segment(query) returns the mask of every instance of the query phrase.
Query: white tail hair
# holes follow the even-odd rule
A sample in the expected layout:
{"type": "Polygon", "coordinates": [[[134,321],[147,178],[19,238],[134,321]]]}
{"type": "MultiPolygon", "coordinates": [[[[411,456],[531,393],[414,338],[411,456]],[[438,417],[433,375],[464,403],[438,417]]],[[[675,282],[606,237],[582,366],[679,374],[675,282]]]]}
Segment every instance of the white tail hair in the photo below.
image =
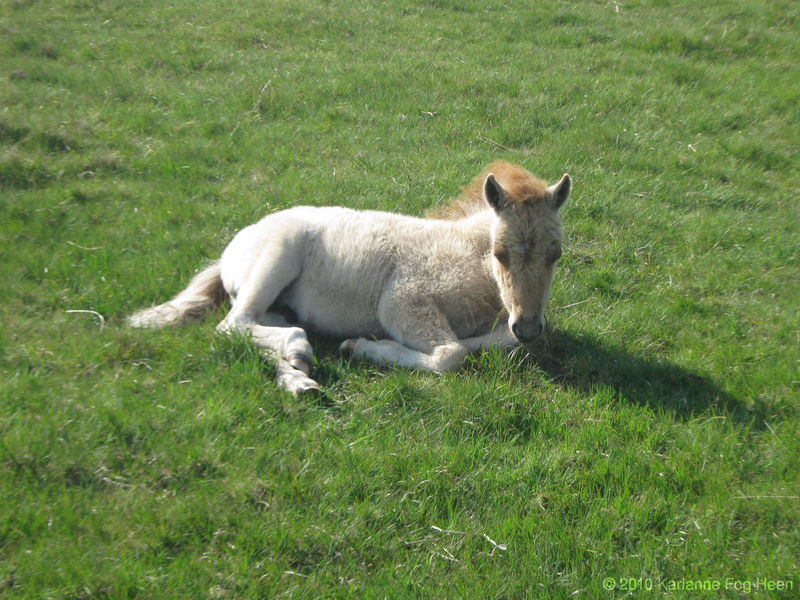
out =
{"type": "Polygon", "coordinates": [[[130,326],[142,328],[148,327],[157,328],[179,324],[192,319],[196,319],[214,308],[222,302],[226,296],[220,275],[221,271],[219,261],[215,261],[196,275],[185,289],[171,300],[165,303],[139,311],[130,316],[129,320],[130,326]]]}

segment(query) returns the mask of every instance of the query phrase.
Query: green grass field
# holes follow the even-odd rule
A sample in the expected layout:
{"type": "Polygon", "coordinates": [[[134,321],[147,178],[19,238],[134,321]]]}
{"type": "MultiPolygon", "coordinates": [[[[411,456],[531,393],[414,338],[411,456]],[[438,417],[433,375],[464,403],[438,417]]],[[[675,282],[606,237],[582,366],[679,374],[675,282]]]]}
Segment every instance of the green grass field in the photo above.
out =
{"type": "Polygon", "coordinates": [[[784,598],[800,598],[799,211],[800,5],[790,0],[497,2],[320,0],[220,1],[8,0],[0,3],[0,369],[0,596],[7,598],[784,598]],[[565,253],[557,270],[546,338],[527,353],[492,351],[472,356],[463,370],[443,376],[352,363],[335,355],[337,340],[314,337],[317,376],[329,391],[322,401],[293,398],[274,389],[271,370],[248,340],[215,336],[224,307],[201,324],[161,331],[130,330],[126,315],[178,292],[204,260],[217,257],[235,232],[271,211],[303,203],[382,209],[418,215],[456,195],[489,161],[500,158],[517,162],[551,182],[568,170],[576,185],[564,213],[565,253]],[[686,590],[688,579],[719,583],[716,592],[686,590]]]}

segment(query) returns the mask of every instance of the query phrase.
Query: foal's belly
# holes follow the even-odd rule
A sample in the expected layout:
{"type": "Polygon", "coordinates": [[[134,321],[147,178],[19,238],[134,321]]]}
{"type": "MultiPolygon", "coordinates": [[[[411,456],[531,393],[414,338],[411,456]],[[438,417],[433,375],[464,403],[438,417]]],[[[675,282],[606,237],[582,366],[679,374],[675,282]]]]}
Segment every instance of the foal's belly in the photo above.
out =
{"type": "Polygon", "coordinates": [[[345,295],[334,293],[330,290],[315,286],[311,287],[302,287],[298,285],[291,285],[281,297],[280,301],[293,311],[301,325],[319,333],[339,337],[386,337],[386,333],[380,325],[375,308],[366,304],[363,298],[359,298],[354,295],[345,295]]]}
{"type": "Polygon", "coordinates": [[[378,318],[378,303],[383,287],[383,278],[358,265],[351,265],[326,261],[317,263],[313,256],[308,259],[301,275],[281,295],[280,300],[294,312],[301,324],[317,332],[338,337],[352,337],[356,336],[381,338],[387,335],[378,318]]]}
{"type": "MultiPolygon", "coordinates": [[[[370,273],[364,271],[347,274],[308,269],[280,296],[280,301],[294,312],[300,324],[320,333],[340,337],[374,337],[380,339],[390,337],[380,321],[378,307],[380,298],[385,289],[385,285],[378,285],[370,273]]],[[[449,325],[458,338],[467,338],[487,333],[496,326],[502,306],[488,299],[477,297],[466,298],[460,289],[442,298],[433,298],[447,318],[449,325]],[[482,319],[476,315],[484,315],[482,319]]]]}

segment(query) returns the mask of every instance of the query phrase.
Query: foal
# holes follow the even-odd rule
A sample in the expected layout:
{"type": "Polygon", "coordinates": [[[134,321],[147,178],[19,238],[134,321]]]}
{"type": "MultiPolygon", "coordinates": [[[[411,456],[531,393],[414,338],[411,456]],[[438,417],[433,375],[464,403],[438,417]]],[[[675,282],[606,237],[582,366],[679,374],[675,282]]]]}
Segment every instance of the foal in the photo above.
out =
{"type": "Polygon", "coordinates": [[[450,206],[427,219],[375,211],[357,211],[339,207],[297,207],[274,213],[238,232],[219,260],[196,275],[187,288],[167,303],[137,312],[129,318],[133,327],[159,327],[179,323],[213,308],[228,295],[233,305],[218,330],[247,332],[264,352],[278,362],[277,385],[295,394],[320,389],[310,375],[314,356],[304,328],[345,339],[339,350],[374,363],[443,372],[459,367],[468,352],[496,345],[505,347],[532,342],[543,331],[545,306],[549,297],[555,262],[561,255],[562,230],[559,211],[569,196],[572,181],[566,173],[557,184],[549,186],[518,165],[500,161],[491,164],[450,206]],[[297,319],[291,324],[284,315],[290,313],[297,319]]]}

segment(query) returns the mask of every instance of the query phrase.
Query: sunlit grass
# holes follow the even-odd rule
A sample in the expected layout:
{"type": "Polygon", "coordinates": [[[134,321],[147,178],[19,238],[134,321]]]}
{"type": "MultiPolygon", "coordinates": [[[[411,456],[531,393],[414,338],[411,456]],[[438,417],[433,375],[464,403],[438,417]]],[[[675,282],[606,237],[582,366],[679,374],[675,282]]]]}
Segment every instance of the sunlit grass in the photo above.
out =
{"type": "MultiPolygon", "coordinates": [[[[798,571],[798,336],[797,207],[798,7],[788,2],[541,2],[529,5],[451,2],[107,2],[19,0],[0,7],[0,275],[0,366],[0,595],[15,598],[168,598],[622,597],[602,587],[605,578],[791,579],[798,571]],[[548,335],[530,351],[490,351],[472,357],[461,371],[443,376],[352,363],[335,355],[336,340],[315,337],[316,373],[328,392],[319,402],[295,399],[273,389],[273,373],[248,340],[215,336],[224,307],[201,324],[158,332],[129,330],[124,316],[178,291],[204,259],[217,257],[236,231],[270,211],[303,203],[383,209],[418,215],[452,197],[493,159],[511,159],[552,182],[568,170],[576,188],[563,216],[567,238],[550,305],[548,335]]],[[[661,588],[654,596],[685,597],[661,588]]]]}

